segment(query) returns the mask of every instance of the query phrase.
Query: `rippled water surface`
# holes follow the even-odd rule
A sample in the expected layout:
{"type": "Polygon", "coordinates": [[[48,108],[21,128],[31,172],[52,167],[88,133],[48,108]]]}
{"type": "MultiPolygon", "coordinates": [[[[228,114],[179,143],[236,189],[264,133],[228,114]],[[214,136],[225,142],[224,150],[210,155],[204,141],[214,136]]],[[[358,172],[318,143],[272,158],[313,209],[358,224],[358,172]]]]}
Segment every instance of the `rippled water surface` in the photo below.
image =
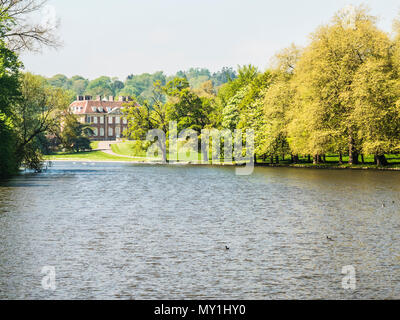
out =
{"type": "Polygon", "coordinates": [[[181,166],[152,166],[112,163],[71,163],[57,163],[46,173],[35,175],[26,174],[0,183],[0,299],[278,299],[323,299],[400,298],[400,172],[345,171],[274,168],[257,168],[252,176],[236,176],[234,168],[181,166]],[[342,287],[342,268],[349,265],[355,266],[357,290],[345,291],[342,287]],[[46,291],[41,286],[43,266],[53,266],[56,270],[56,291],[46,291]],[[335,241],[327,241],[326,235],[333,237],[335,241]]]}

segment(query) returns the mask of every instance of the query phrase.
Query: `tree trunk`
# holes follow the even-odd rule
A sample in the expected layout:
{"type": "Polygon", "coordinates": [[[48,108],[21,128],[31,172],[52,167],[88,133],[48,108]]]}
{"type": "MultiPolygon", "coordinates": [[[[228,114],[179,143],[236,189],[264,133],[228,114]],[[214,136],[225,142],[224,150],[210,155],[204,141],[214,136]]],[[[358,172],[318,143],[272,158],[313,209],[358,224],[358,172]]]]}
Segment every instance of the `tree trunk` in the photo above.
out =
{"type": "Polygon", "coordinates": [[[343,155],[341,151],[339,154],[339,164],[342,165],[343,163],[343,155]]]}
{"type": "Polygon", "coordinates": [[[361,154],[361,160],[362,164],[365,164],[365,161],[364,156],[365,155],[361,154]]]}
{"type": "Polygon", "coordinates": [[[254,154],[254,164],[257,164],[257,156],[258,155],[254,154]]]}
{"type": "Polygon", "coordinates": [[[275,161],[278,165],[280,161],[279,160],[279,156],[277,156],[275,157],[275,161]]]}
{"type": "Polygon", "coordinates": [[[323,163],[326,163],[326,155],[324,153],[323,158],[323,163]]]}
{"type": "Polygon", "coordinates": [[[308,163],[311,163],[311,155],[308,155],[308,163]]]}
{"type": "Polygon", "coordinates": [[[263,154],[262,158],[263,162],[266,162],[267,156],[266,154],[263,154]]]}
{"type": "Polygon", "coordinates": [[[349,164],[354,165],[359,163],[358,160],[358,153],[355,146],[355,142],[353,136],[351,135],[349,135],[349,164]]]}
{"type": "Polygon", "coordinates": [[[376,164],[379,166],[384,166],[388,165],[387,159],[386,159],[385,155],[376,155],[376,164]]]}
{"type": "Polygon", "coordinates": [[[319,164],[321,159],[319,155],[314,155],[313,160],[313,164],[319,164]]]}
{"type": "Polygon", "coordinates": [[[293,158],[293,163],[295,164],[299,163],[299,156],[298,155],[294,155],[293,158]]]}

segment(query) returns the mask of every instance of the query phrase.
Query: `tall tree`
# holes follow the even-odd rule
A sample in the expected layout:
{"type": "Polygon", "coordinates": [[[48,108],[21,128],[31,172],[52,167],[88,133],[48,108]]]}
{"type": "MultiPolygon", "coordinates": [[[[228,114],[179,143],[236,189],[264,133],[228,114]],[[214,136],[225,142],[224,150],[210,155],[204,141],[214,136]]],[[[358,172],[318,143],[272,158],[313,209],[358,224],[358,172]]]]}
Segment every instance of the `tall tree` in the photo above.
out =
{"type": "Polygon", "coordinates": [[[176,78],[173,80],[168,82],[165,88],[165,92],[169,99],[168,106],[169,104],[168,113],[169,120],[177,121],[179,131],[185,129],[192,129],[199,132],[210,123],[209,115],[212,111],[212,107],[209,100],[206,98],[200,98],[194,91],[190,89],[188,81],[184,78],[176,78]]]}
{"type": "Polygon", "coordinates": [[[298,63],[295,72],[298,91],[299,113],[299,118],[307,118],[307,125],[309,144],[317,157],[323,153],[336,151],[340,146],[344,138],[348,140],[349,164],[356,164],[358,160],[358,155],[361,150],[361,143],[358,139],[357,133],[358,127],[351,116],[355,107],[353,82],[356,75],[365,62],[371,57],[384,58],[387,54],[390,47],[390,41],[387,35],[376,27],[376,18],[369,15],[367,10],[362,7],[357,7],[351,17],[346,17],[340,12],[335,16],[331,24],[321,27],[312,36],[312,42],[305,50],[298,63]],[[353,21],[351,25],[347,23],[349,18],[353,21]]]}
{"type": "Polygon", "coordinates": [[[13,109],[13,105],[17,102],[20,97],[19,88],[19,69],[21,65],[17,57],[13,52],[6,48],[4,43],[0,38],[0,177],[15,173],[19,167],[16,155],[16,148],[15,125],[13,118],[14,113],[13,109]]]}
{"type": "MultiPolygon", "coordinates": [[[[123,134],[135,140],[144,140],[150,130],[160,130],[167,136],[169,127],[168,124],[167,105],[164,101],[164,95],[165,89],[160,81],[155,81],[153,89],[153,94],[150,101],[146,100],[142,100],[140,104],[134,96],[132,96],[132,101],[125,104],[124,114],[126,114],[128,121],[128,127],[123,134]]],[[[167,161],[166,154],[166,145],[162,143],[158,139],[158,145],[162,153],[163,161],[167,161]]]]}
{"type": "Polygon", "coordinates": [[[48,133],[56,130],[60,127],[61,117],[64,111],[68,108],[70,99],[68,94],[63,89],[50,87],[44,78],[27,73],[21,78],[21,89],[22,97],[19,102],[14,105],[14,113],[13,117],[17,139],[17,143],[16,154],[19,162],[32,169],[40,170],[41,164],[41,156],[40,151],[35,145],[35,139],[43,133],[48,133]]]}
{"type": "Polygon", "coordinates": [[[400,101],[400,83],[398,75],[394,69],[390,60],[386,60],[373,58],[369,58],[359,70],[354,79],[353,86],[355,104],[354,111],[352,115],[352,122],[357,123],[358,133],[358,140],[361,141],[361,148],[364,154],[374,154],[378,165],[386,165],[387,161],[385,157],[385,153],[399,152],[400,143],[400,109],[398,104],[400,101]]]}
{"type": "Polygon", "coordinates": [[[255,161],[256,157],[264,155],[264,150],[263,146],[264,134],[263,129],[265,123],[264,112],[264,100],[267,89],[269,88],[272,82],[272,75],[270,71],[266,71],[265,73],[257,75],[253,81],[246,87],[246,92],[243,98],[238,105],[239,114],[240,113],[238,121],[237,128],[245,130],[252,129],[255,134],[255,161]]]}

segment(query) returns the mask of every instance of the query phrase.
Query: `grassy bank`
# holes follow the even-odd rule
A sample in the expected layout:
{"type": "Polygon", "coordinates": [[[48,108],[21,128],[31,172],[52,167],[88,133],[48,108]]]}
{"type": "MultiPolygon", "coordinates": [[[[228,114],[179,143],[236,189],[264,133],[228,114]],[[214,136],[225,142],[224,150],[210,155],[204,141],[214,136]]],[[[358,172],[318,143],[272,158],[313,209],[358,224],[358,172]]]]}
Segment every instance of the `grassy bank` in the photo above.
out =
{"type": "MultiPolygon", "coordinates": [[[[113,152],[117,154],[126,156],[146,158],[147,154],[146,155],[146,151],[135,148],[135,141],[125,141],[127,142],[122,142],[117,144],[113,144],[111,147],[113,152]]],[[[196,152],[187,155],[183,152],[182,148],[179,148],[178,153],[178,159],[181,161],[201,161],[202,158],[201,153],[196,152]]],[[[169,159],[169,155],[167,155],[168,160],[169,159]]]]}
{"type": "Polygon", "coordinates": [[[126,156],[135,157],[146,157],[146,152],[143,150],[135,150],[135,141],[125,141],[127,142],[123,142],[111,145],[111,148],[114,153],[126,156]]]}
{"type": "Polygon", "coordinates": [[[141,159],[136,159],[116,156],[112,155],[99,151],[91,151],[89,152],[71,153],[61,152],[50,155],[45,156],[45,160],[55,160],[78,161],[89,161],[87,162],[94,161],[128,161],[133,162],[141,159]]]}
{"type": "MultiPolygon", "coordinates": [[[[339,157],[336,155],[327,155],[324,163],[316,164],[310,163],[306,157],[300,157],[299,163],[295,164],[291,163],[291,156],[279,157],[279,163],[270,164],[269,159],[265,161],[258,159],[257,166],[282,167],[305,168],[330,169],[373,169],[400,170],[400,155],[386,155],[389,164],[385,167],[379,167],[374,164],[374,157],[370,155],[364,157],[364,162],[357,165],[348,165],[348,157],[343,156],[343,164],[339,164],[339,157]]],[[[113,161],[136,162],[145,162],[160,161],[160,158],[146,158],[146,152],[135,147],[135,141],[127,141],[112,145],[112,152],[122,156],[111,155],[98,150],[88,152],[72,153],[61,152],[51,155],[45,157],[46,160],[87,161],[113,161]],[[135,157],[129,158],[123,156],[135,157]]],[[[192,153],[187,159],[185,154],[179,150],[178,155],[179,161],[184,162],[191,162],[194,164],[211,164],[211,162],[205,163],[200,162],[202,158],[201,153],[192,153]]],[[[92,142],[91,146],[94,150],[98,148],[98,142],[92,142]]],[[[167,158],[169,159],[169,154],[167,158]]],[[[361,156],[359,160],[361,161],[361,156]]]]}
{"type": "MultiPolygon", "coordinates": [[[[62,152],[51,155],[45,156],[45,160],[56,161],[86,161],[88,162],[93,161],[114,162],[112,161],[135,162],[146,162],[159,161],[162,159],[138,158],[133,158],[121,157],[110,155],[100,151],[90,151],[92,152],[69,153],[64,153],[62,152]]],[[[281,167],[325,169],[353,169],[366,170],[370,169],[389,170],[400,170],[400,163],[392,163],[385,167],[379,167],[371,163],[355,165],[344,164],[340,165],[336,163],[329,163],[319,164],[305,163],[293,164],[286,160],[281,162],[278,164],[270,164],[266,162],[259,161],[256,166],[277,167],[281,167]]],[[[192,164],[201,164],[208,165],[212,163],[202,163],[199,161],[192,160],[192,164]]]]}

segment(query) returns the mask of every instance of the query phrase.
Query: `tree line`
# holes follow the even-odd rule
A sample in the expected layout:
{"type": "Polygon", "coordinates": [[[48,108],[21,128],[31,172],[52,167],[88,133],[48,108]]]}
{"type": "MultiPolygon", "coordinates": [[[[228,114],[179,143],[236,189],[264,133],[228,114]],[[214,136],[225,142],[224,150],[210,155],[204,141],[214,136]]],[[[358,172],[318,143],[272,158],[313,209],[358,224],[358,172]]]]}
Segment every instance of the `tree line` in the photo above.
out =
{"type": "Polygon", "coordinates": [[[263,73],[251,65],[239,67],[236,77],[215,90],[211,83],[204,82],[198,90],[190,88],[190,84],[185,77],[176,78],[166,83],[157,82],[151,99],[127,110],[130,117],[130,127],[127,133],[134,139],[141,139],[146,130],[155,128],[167,131],[167,121],[177,121],[179,130],[190,128],[200,133],[202,128],[211,127],[221,129],[253,129],[255,133],[255,147],[256,159],[270,160],[273,164],[289,154],[293,162],[298,162],[301,156],[317,164],[325,161],[326,155],[337,154],[341,164],[345,155],[351,165],[363,160],[365,155],[374,155],[376,165],[387,165],[386,155],[400,152],[400,22],[395,22],[393,36],[377,28],[377,20],[364,6],[355,8],[350,14],[343,11],[338,12],[329,23],[320,27],[311,35],[309,44],[303,48],[292,45],[275,55],[270,68],[263,73]],[[165,102],[161,97],[166,96],[165,102]]]}
{"type": "Polygon", "coordinates": [[[207,81],[211,81],[214,87],[217,88],[231,80],[236,78],[236,73],[231,67],[224,67],[220,70],[213,73],[205,68],[191,68],[186,71],[179,71],[174,75],[168,76],[162,71],[156,72],[152,74],[146,73],[138,75],[129,74],[124,82],[115,77],[102,76],[91,81],[81,76],[77,75],[70,78],[62,74],[58,74],[50,78],[46,79],[50,85],[69,91],[72,97],[79,95],[102,96],[134,96],[140,101],[151,99],[152,92],[154,88],[153,84],[158,81],[164,85],[169,81],[177,77],[185,78],[193,89],[199,89],[203,83],[207,81]]]}

